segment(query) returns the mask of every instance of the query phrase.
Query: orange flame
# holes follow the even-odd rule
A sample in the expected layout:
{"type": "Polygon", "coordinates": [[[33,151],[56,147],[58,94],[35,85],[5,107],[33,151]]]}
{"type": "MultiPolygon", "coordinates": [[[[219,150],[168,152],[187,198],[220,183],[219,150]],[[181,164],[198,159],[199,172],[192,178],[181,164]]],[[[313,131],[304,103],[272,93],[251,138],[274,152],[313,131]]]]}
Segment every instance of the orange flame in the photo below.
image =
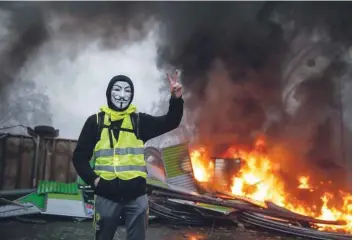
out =
{"type": "MultiPolygon", "coordinates": [[[[329,193],[325,193],[316,199],[315,204],[310,204],[302,200],[298,200],[294,194],[292,194],[285,189],[285,183],[278,173],[279,165],[271,161],[271,158],[266,154],[264,150],[266,146],[263,138],[256,142],[254,151],[246,151],[233,147],[229,148],[224,154],[223,158],[240,158],[244,160],[245,164],[239,172],[235,173],[229,190],[231,194],[247,197],[261,202],[270,201],[280,206],[297,213],[325,220],[344,220],[347,224],[343,226],[321,225],[317,225],[319,230],[328,230],[346,232],[352,232],[352,195],[341,191],[337,194],[329,193]]],[[[211,177],[214,172],[214,166],[205,148],[203,147],[191,151],[191,159],[195,177],[196,180],[203,183],[207,182],[213,184],[211,177]]],[[[310,176],[298,176],[297,180],[298,184],[297,189],[308,190],[313,193],[317,189],[310,185],[310,176]]],[[[322,182],[320,188],[322,189],[326,183],[322,182]]]]}
{"type": "Polygon", "coordinates": [[[190,156],[191,158],[194,174],[195,179],[200,182],[207,182],[211,179],[214,168],[214,166],[212,162],[207,160],[209,159],[207,152],[204,147],[199,149],[194,151],[192,151],[190,156]]]}
{"type": "Polygon", "coordinates": [[[299,176],[299,180],[298,178],[300,185],[297,187],[300,189],[309,189],[310,187],[308,183],[309,179],[309,177],[307,176],[301,176],[300,178],[299,176]]]}

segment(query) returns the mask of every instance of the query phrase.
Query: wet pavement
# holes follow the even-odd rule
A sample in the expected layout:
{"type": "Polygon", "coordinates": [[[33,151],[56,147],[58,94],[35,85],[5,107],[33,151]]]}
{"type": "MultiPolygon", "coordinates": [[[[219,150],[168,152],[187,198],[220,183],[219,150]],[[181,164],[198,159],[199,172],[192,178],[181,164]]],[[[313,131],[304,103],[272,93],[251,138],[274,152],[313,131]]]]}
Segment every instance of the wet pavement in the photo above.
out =
{"type": "MultiPolygon", "coordinates": [[[[3,240],[85,240],[94,239],[94,234],[92,222],[88,221],[79,222],[70,220],[50,221],[34,223],[26,222],[15,220],[0,221],[0,239],[3,240]]],[[[206,239],[213,240],[220,240],[241,239],[248,240],[252,239],[259,240],[291,240],[296,239],[290,237],[277,235],[277,234],[246,229],[242,226],[236,227],[209,227],[201,228],[179,227],[158,223],[151,223],[149,227],[147,240],[202,240],[206,239]]],[[[125,240],[125,229],[120,227],[114,239],[117,240],[125,240]]]]}

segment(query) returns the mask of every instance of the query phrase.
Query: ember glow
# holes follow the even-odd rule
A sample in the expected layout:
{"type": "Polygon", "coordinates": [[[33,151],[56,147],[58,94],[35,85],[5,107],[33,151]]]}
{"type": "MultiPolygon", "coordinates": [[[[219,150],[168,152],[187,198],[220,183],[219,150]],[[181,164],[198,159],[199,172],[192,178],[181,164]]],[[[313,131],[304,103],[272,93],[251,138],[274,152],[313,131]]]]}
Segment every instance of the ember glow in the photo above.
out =
{"type": "MultiPolygon", "coordinates": [[[[260,139],[255,145],[253,151],[245,151],[235,147],[229,148],[222,157],[227,158],[241,158],[246,162],[239,172],[234,173],[231,186],[229,186],[228,192],[234,195],[247,197],[261,202],[270,201],[279,206],[300,214],[324,220],[344,220],[347,224],[343,226],[321,225],[317,225],[318,230],[328,230],[340,232],[352,232],[352,197],[351,193],[344,192],[338,189],[336,193],[325,192],[324,189],[325,184],[331,184],[322,182],[319,189],[310,182],[311,178],[306,175],[298,175],[296,179],[297,185],[297,191],[308,191],[305,193],[310,194],[316,198],[314,202],[309,203],[303,200],[299,200],[294,192],[286,190],[285,182],[278,173],[279,165],[271,161],[271,159],[264,150],[265,146],[264,139],[260,139]]],[[[214,172],[214,165],[209,157],[206,149],[203,147],[191,150],[191,159],[196,180],[203,183],[207,182],[213,185],[217,183],[212,182],[212,176],[214,172]]]]}

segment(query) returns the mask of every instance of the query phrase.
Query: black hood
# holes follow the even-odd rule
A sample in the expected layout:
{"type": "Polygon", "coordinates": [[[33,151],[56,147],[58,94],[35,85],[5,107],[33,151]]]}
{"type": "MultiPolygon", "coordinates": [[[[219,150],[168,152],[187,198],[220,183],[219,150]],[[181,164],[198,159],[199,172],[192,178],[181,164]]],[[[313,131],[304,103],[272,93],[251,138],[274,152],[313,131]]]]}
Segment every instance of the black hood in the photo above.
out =
{"type": "Polygon", "coordinates": [[[110,108],[116,111],[122,111],[126,110],[133,100],[134,94],[134,87],[133,83],[129,77],[122,75],[117,75],[112,78],[109,83],[106,91],[107,103],[109,107],[110,108]],[[130,102],[128,106],[126,108],[122,109],[117,109],[111,101],[111,90],[113,86],[117,81],[123,81],[129,83],[131,87],[131,93],[132,93],[130,102]]]}

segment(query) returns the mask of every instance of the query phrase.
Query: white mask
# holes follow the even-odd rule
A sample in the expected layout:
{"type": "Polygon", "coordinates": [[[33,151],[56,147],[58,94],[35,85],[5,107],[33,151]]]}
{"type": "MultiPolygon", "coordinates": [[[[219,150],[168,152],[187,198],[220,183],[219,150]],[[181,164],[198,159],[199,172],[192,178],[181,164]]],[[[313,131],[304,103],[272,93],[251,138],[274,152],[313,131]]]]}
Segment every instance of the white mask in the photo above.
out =
{"type": "Polygon", "coordinates": [[[124,81],[117,81],[113,86],[111,90],[111,101],[116,108],[119,109],[123,109],[127,108],[130,103],[132,95],[132,90],[130,84],[124,81]]]}

